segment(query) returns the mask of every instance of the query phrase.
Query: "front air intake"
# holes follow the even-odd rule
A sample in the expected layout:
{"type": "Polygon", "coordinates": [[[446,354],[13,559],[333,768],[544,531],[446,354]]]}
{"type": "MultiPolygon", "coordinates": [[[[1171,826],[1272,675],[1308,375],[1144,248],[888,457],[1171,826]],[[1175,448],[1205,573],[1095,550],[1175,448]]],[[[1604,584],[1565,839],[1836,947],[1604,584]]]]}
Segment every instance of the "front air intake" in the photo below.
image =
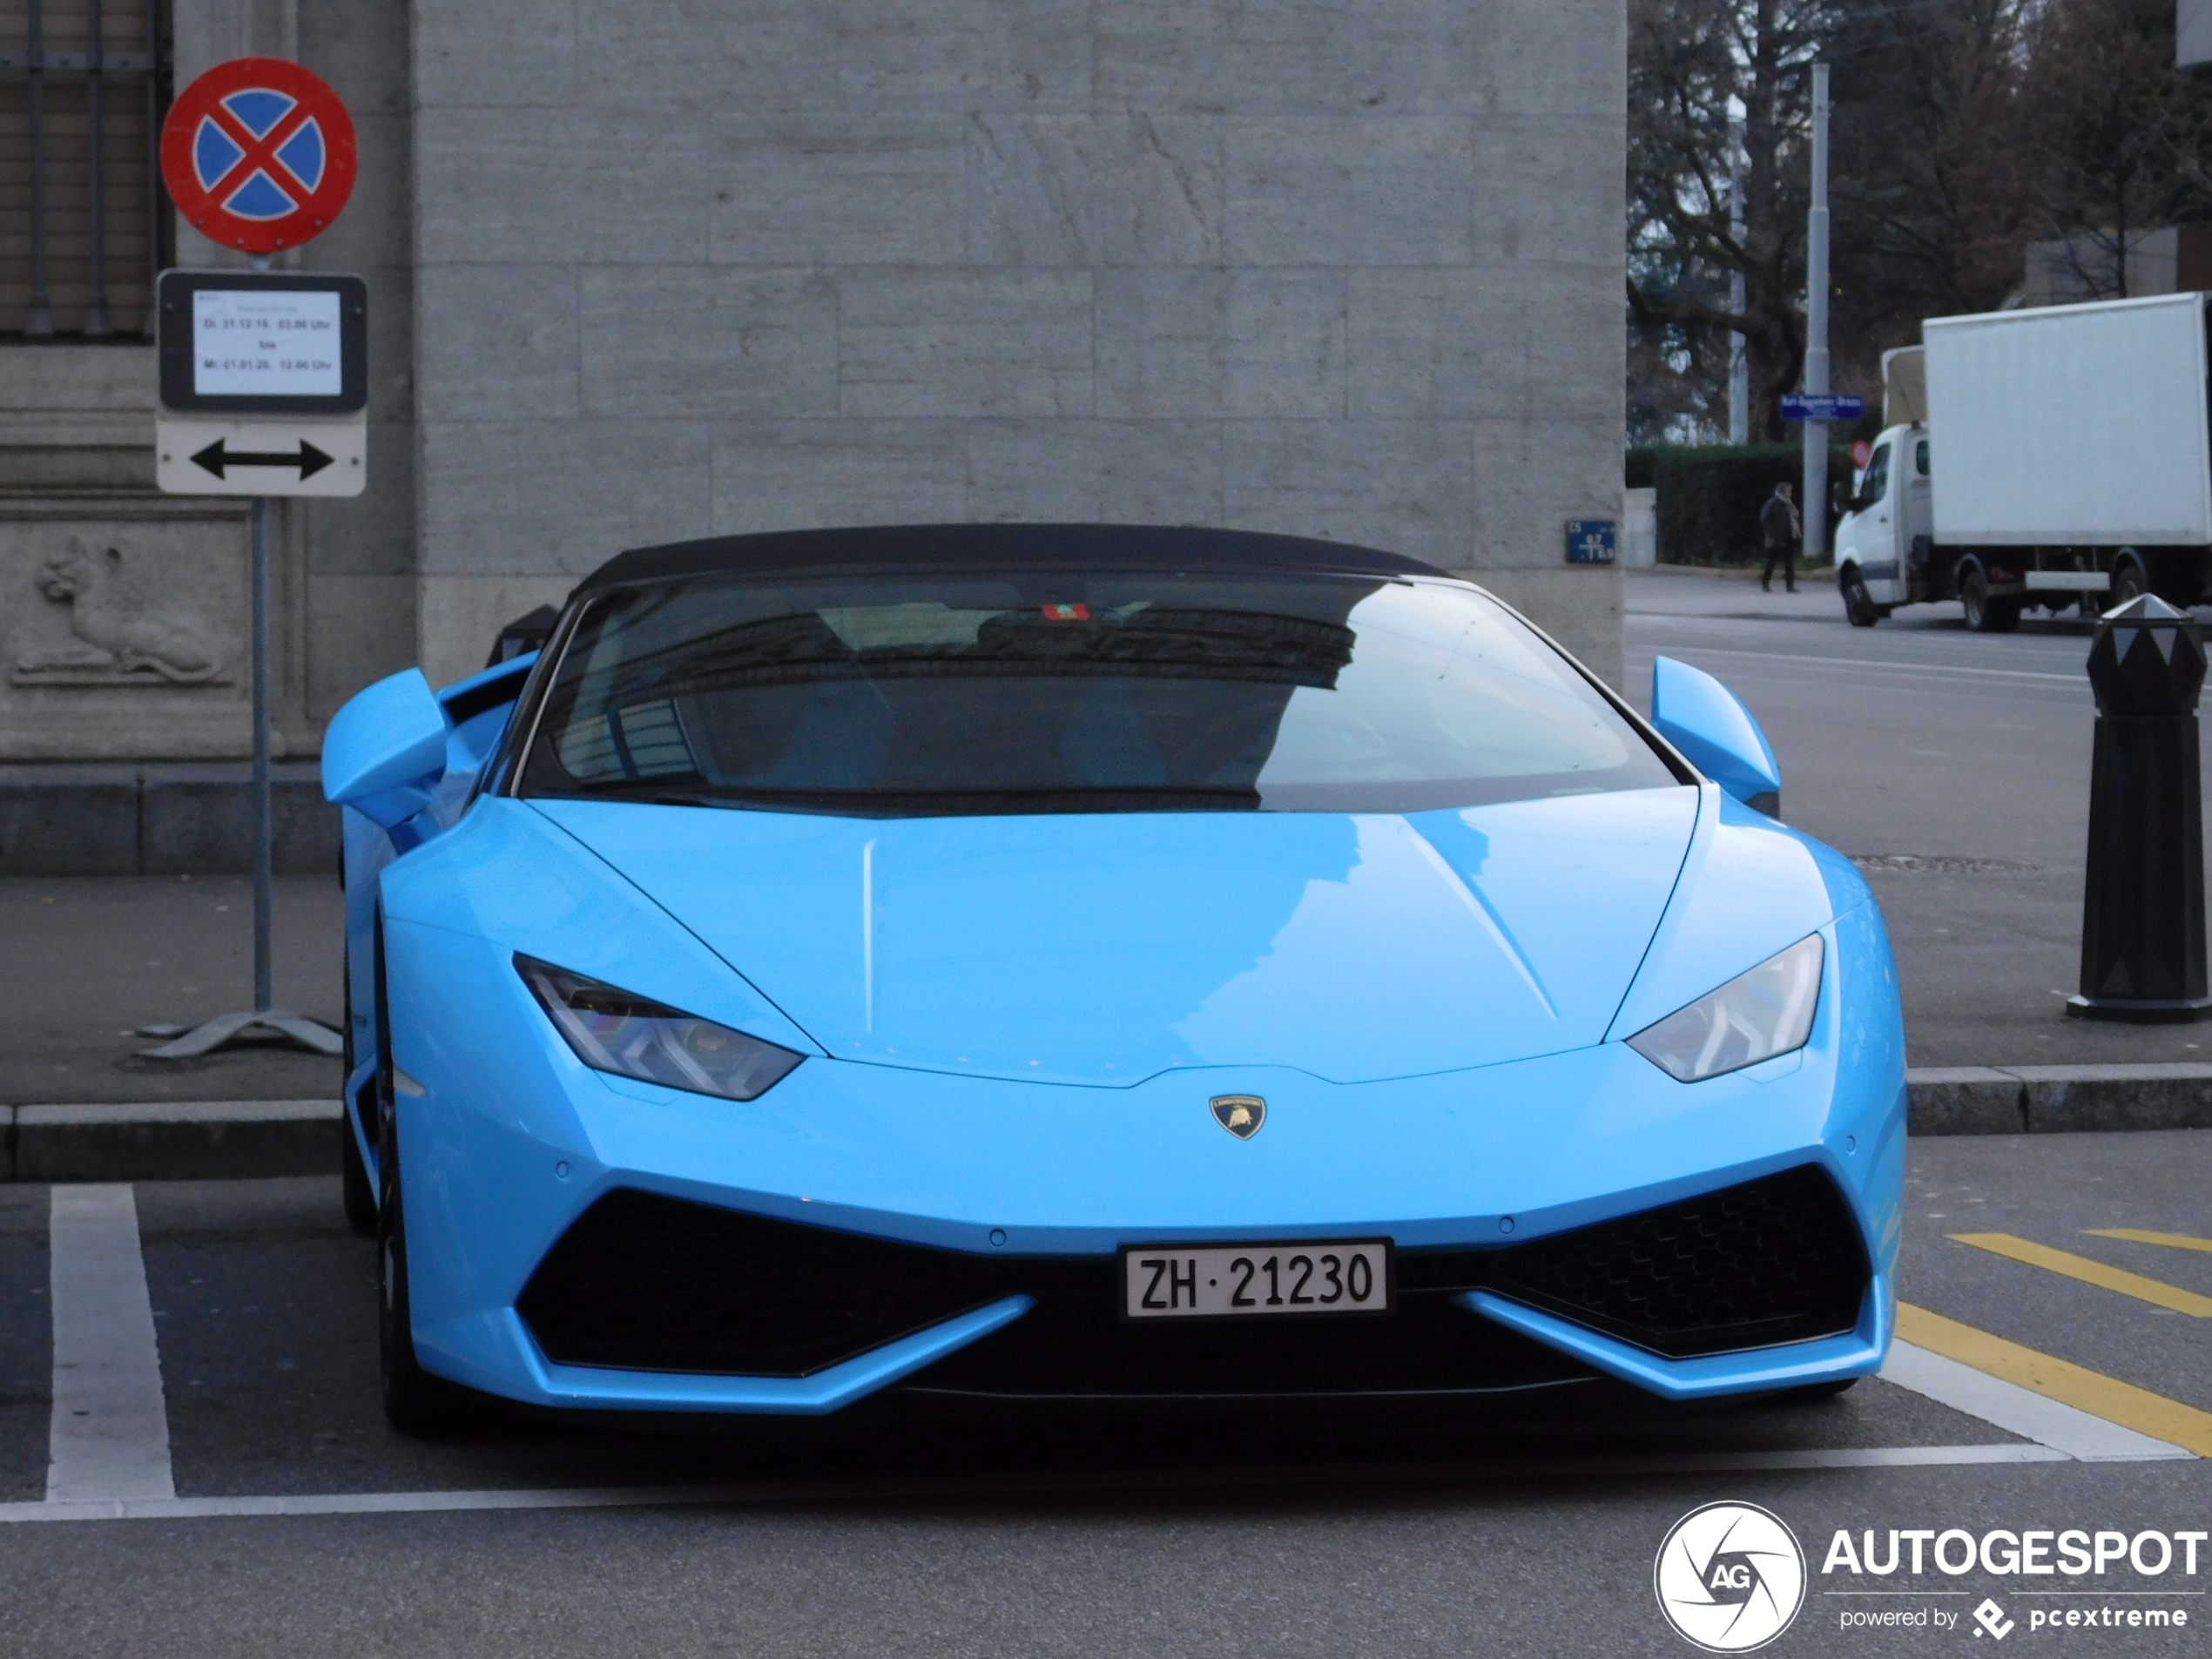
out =
{"type": "Polygon", "coordinates": [[[597,1201],[563,1234],[535,1271],[516,1305],[547,1357],[558,1364],[663,1372],[803,1376],[1009,1293],[1004,1264],[975,1257],[785,1222],[629,1189],[616,1189],[597,1201]]]}
{"type": "Polygon", "coordinates": [[[1749,1183],[1494,1252],[1484,1279],[1500,1294],[1670,1358],[1691,1357],[1804,1340],[1847,1332],[1857,1323],[1871,1271],[1858,1227],[1834,1182],[1817,1166],[1805,1165],[1749,1183]]]}

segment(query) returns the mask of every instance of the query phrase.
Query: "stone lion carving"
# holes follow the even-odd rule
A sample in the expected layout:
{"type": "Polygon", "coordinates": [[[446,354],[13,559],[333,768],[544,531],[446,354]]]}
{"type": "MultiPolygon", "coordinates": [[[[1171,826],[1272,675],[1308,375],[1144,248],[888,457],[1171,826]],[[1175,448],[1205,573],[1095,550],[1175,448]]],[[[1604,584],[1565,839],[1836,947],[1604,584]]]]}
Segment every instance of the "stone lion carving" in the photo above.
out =
{"type": "Polygon", "coordinates": [[[111,546],[97,556],[80,540],[72,540],[68,553],[43,563],[36,582],[47,598],[70,605],[71,643],[57,647],[31,647],[19,655],[12,678],[20,682],[78,684],[208,683],[220,679],[226,664],[204,621],[189,614],[156,612],[118,591],[122,553],[111,546]]]}

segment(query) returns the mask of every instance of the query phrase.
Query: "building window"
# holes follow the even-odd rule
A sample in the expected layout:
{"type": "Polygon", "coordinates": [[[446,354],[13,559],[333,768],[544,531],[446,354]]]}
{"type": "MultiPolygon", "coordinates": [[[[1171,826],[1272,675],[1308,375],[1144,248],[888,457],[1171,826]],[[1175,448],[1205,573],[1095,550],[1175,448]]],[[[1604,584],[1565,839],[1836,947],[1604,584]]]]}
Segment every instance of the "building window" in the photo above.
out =
{"type": "Polygon", "coordinates": [[[153,280],[165,252],[166,199],[158,184],[158,136],[169,91],[165,8],[160,0],[0,0],[0,338],[143,339],[152,333],[153,280]]]}

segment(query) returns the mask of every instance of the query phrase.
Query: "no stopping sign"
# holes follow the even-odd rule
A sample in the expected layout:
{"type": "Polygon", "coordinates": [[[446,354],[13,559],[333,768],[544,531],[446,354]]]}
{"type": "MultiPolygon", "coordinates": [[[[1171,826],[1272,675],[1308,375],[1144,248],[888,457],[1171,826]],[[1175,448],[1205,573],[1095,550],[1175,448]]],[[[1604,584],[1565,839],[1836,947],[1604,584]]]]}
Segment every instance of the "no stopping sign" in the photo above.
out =
{"type": "Polygon", "coordinates": [[[265,254],[304,243],[329,227],[350,195],[357,169],[354,128],[341,100],[321,78],[289,60],[248,57],[220,64],[197,78],[178,96],[164,125],[160,151],[164,180],[185,219],[219,245],[265,254]]]}

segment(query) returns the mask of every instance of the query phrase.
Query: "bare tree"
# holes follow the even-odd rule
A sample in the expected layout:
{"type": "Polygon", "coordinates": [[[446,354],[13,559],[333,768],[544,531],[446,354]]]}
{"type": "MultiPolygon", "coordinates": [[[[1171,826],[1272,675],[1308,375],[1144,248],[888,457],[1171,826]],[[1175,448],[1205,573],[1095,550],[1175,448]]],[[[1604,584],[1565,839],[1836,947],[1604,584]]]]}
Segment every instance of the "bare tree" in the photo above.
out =
{"type": "MultiPolygon", "coordinates": [[[[1630,360],[1650,372],[1701,368],[1705,386],[1732,333],[1744,338],[1750,387],[1750,432],[1756,442],[1780,437],[1779,398],[1799,381],[1804,348],[1802,296],[1810,64],[1830,37],[1839,10],[1835,0],[1629,0],[1629,311],[1638,338],[1630,360]],[[1743,234],[1731,233],[1729,147],[1731,118],[1740,111],[1744,138],[1743,234]],[[1740,311],[1729,302],[1730,276],[1741,273],[1745,293],[1740,311]]],[[[1649,384],[1630,387],[1630,406],[1659,414],[1704,415],[1718,402],[1711,392],[1649,384]]]]}
{"type": "Polygon", "coordinates": [[[2200,80],[2174,68],[2175,14],[2171,0],[2048,0],[2028,30],[2028,64],[2023,88],[2035,167],[2033,205],[2045,235],[2071,245],[2083,292],[2097,297],[2124,297],[2138,290],[2131,279],[2131,258],[2141,233],[2212,213],[2212,178],[2207,178],[2204,148],[2212,121],[2212,94],[2200,80]]]}
{"type": "Polygon", "coordinates": [[[1835,348],[1838,378],[1874,388],[1883,349],[1918,342],[1919,320],[1925,316],[1997,308],[2020,281],[2022,245],[2034,223],[2030,111],[2021,89],[2027,25],[2039,0],[1851,0],[1848,24],[1835,49],[1835,348]]]}

